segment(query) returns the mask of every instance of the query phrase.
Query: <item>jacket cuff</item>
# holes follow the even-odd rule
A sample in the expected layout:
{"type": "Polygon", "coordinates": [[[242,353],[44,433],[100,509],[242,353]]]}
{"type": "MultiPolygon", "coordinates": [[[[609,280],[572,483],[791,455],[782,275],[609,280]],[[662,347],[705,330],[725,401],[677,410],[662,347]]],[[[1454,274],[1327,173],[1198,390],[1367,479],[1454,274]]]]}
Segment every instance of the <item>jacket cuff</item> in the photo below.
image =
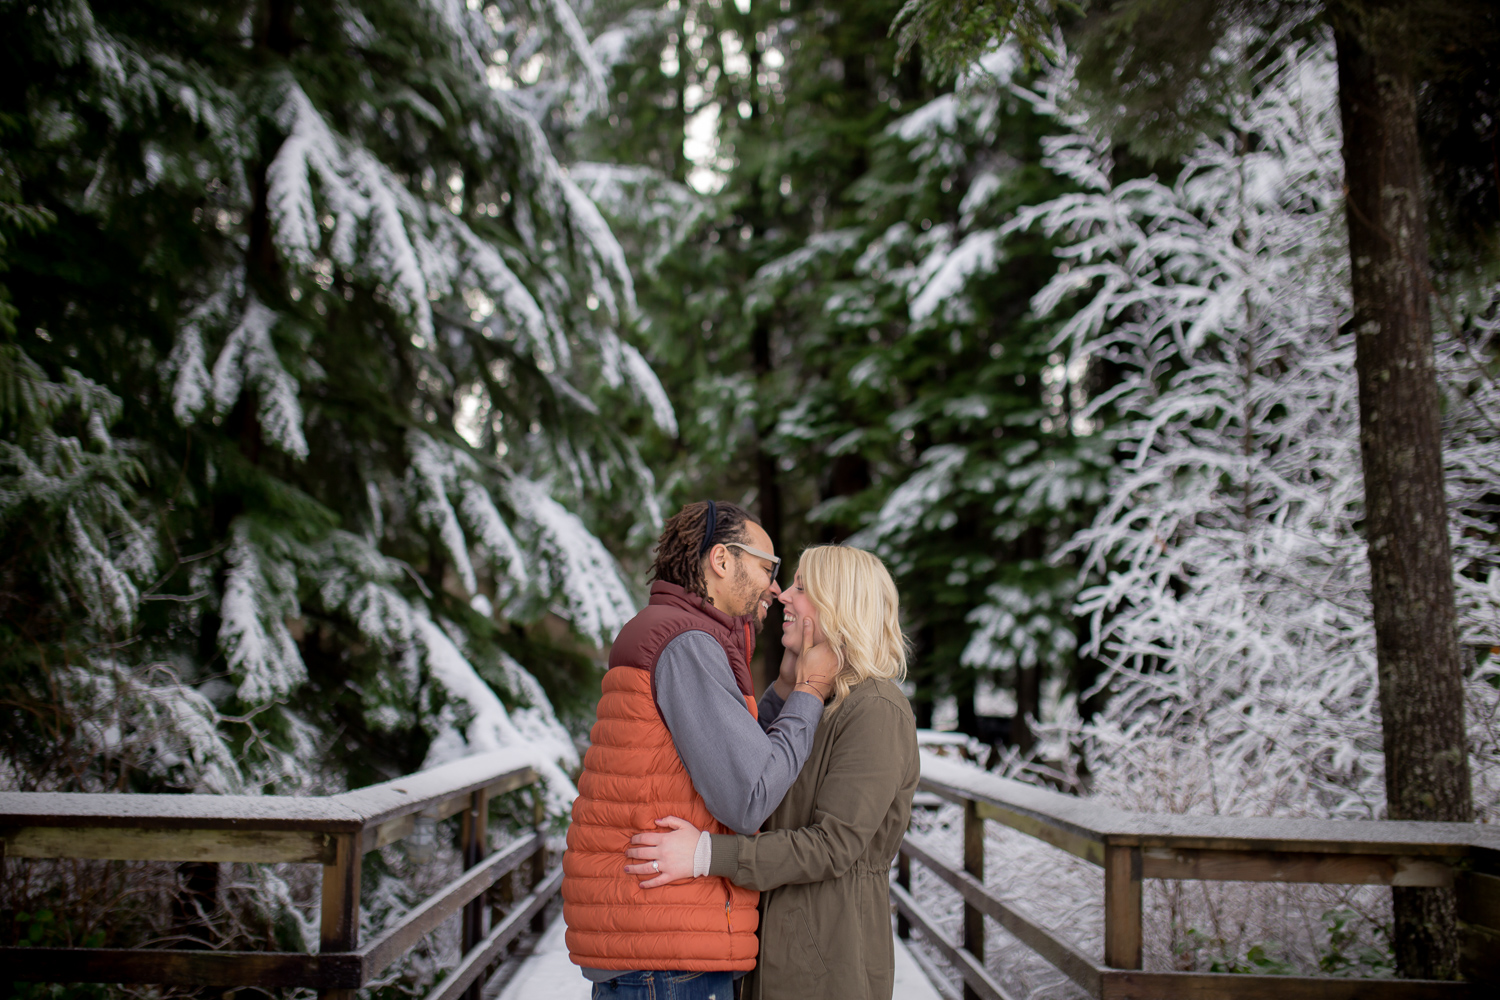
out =
{"type": "Polygon", "coordinates": [[[707,830],[701,831],[696,846],[693,859],[693,867],[692,876],[696,878],[705,876],[709,874],[711,858],[711,834],[707,830]]]}
{"type": "Polygon", "coordinates": [[[712,853],[708,874],[715,877],[733,878],[737,872],[739,864],[739,838],[735,835],[711,835],[712,853]]]}

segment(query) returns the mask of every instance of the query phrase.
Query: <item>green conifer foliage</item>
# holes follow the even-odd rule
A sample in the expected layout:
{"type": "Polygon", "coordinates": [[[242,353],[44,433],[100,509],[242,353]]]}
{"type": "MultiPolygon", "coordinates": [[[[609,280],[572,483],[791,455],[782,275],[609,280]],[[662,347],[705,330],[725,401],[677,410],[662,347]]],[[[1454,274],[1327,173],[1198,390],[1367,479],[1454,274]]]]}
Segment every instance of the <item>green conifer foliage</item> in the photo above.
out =
{"type": "MultiPolygon", "coordinates": [[[[1003,225],[1017,208],[1062,191],[1059,181],[1038,168],[1044,127],[1009,89],[1015,54],[1008,51],[885,128],[873,150],[870,169],[855,185],[862,225],[841,233],[849,249],[825,255],[826,285],[804,298],[791,286],[791,301],[826,331],[813,355],[823,366],[782,419],[778,431],[798,460],[830,469],[812,518],[884,555],[898,575],[921,649],[915,672],[919,708],[944,695],[956,697],[960,729],[978,735],[975,696],[982,682],[1012,690],[1020,717],[1039,715],[1043,680],[1090,683],[1073,675],[1076,624],[1070,610],[1077,568],[1050,564],[1049,555],[1081,525],[1102,496],[1109,457],[1086,410],[1098,372],[1053,345],[1054,329],[1030,316],[1028,301],[1055,270],[1046,241],[1004,236],[1003,225]]],[[[1009,737],[1025,751],[1033,749],[1031,726],[1017,722],[1009,737]]],[[[764,298],[775,298],[774,263],[760,272],[764,298]]]]}
{"type": "MultiPolygon", "coordinates": [[[[565,811],[577,752],[552,707],[578,709],[596,691],[591,655],[636,609],[614,554],[656,534],[655,484],[634,443],[676,425],[660,383],[627,337],[639,313],[623,252],[593,204],[555,159],[543,123],[576,121],[602,104],[602,72],[567,4],[364,3],[94,4],[57,0],[0,8],[0,43],[13,85],[0,98],[0,247],[8,290],[0,317],[0,785],[28,789],[312,794],[367,783],[480,750],[510,750],[543,771],[553,813],[565,811]]],[[[126,872],[120,864],[51,869],[39,862],[6,885],[7,908],[57,913],[58,943],[202,939],[221,947],[316,948],[315,894],[294,865],[126,872]],[[223,904],[209,924],[162,924],[207,885],[223,904]]],[[[373,925],[414,901],[450,868],[414,869],[394,846],[366,857],[364,919],[373,925]]],[[[447,944],[441,934],[401,975],[430,981],[447,944]]]]}
{"type": "MultiPolygon", "coordinates": [[[[1089,688],[1091,676],[1073,677],[1076,624],[1069,611],[1076,568],[1048,565],[1045,557],[1091,516],[1110,456],[1098,447],[1096,422],[1081,413],[1102,374],[1050,347],[1053,329],[1029,316],[1029,301],[1055,268],[1044,239],[997,232],[1015,208],[1060,194],[1062,181],[1039,167],[1044,124],[1007,85],[1018,64],[1011,50],[949,89],[926,82],[915,57],[899,67],[888,27],[899,5],[706,2],[595,9],[590,27],[616,40],[610,127],[573,136],[574,170],[631,249],[653,356],[684,418],[677,448],[668,454],[678,501],[715,493],[747,500],[789,555],[810,542],[855,538],[890,559],[920,644],[914,674],[925,721],[935,700],[956,695],[964,728],[977,732],[972,698],[982,681],[1023,689],[1022,712],[1036,712],[1042,674],[1089,688]],[[996,600],[1020,599],[1024,656],[1008,657],[996,600]],[[662,206],[675,199],[674,229],[661,225],[662,206]],[[661,159],[673,141],[685,151],[683,159],[661,159]]],[[[779,661],[774,620],[765,635],[767,669],[779,661]]]]}
{"type": "Polygon", "coordinates": [[[632,614],[635,600],[600,537],[646,539],[659,521],[653,483],[633,439],[675,419],[655,375],[627,338],[638,311],[623,252],[596,209],[555,160],[541,122],[588,114],[603,101],[602,75],[566,4],[288,3],[97,5],[63,0],[5,7],[0,32],[13,81],[0,107],[8,132],[3,195],[7,306],[0,414],[0,528],[4,533],[4,766],[10,782],[33,787],[294,791],[362,783],[476,749],[534,745],[562,795],[572,748],[548,700],[578,703],[592,692],[586,652],[632,614]],[[173,706],[133,736],[96,724],[106,686],[173,706]]]}

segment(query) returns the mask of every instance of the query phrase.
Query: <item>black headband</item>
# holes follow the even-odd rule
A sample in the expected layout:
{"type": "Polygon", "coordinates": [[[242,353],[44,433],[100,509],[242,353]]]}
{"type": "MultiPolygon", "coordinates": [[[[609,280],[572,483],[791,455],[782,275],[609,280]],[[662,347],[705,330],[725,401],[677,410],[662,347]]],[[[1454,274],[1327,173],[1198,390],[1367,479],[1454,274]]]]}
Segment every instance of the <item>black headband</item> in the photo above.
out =
{"type": "Polygon", "coordinates": [[[699,555],[700,559],[708,552],[712,545],[712,541],[716,530],[717,510],[715,500],[706,500],[707,506],[707,513],[705,521],[704,537],[700,545],[699,555]]]}

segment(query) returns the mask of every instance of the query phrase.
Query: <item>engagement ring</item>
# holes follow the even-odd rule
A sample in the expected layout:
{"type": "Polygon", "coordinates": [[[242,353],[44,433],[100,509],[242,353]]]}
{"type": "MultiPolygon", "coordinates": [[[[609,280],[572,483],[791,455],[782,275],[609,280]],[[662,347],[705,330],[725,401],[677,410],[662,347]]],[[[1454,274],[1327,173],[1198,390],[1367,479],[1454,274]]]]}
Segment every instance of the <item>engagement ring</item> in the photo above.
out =
{"type": "Polygon", "coordinates": [[[659,861],[652,860],[653,871],[658,872],[660,871],[659,861]]]}

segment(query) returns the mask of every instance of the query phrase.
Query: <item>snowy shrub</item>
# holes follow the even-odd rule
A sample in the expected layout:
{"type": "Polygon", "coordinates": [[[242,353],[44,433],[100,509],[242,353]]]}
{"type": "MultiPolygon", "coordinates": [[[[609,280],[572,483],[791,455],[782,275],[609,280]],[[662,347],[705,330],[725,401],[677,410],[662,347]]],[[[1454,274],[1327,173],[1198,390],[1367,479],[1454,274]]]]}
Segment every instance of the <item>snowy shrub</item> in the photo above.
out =
{"type": "Polygon", "coordinates": [[[1225,137],[1201,143],[1170,187],[1152,177],[1112,184],[1108,137],[1083,129],[1051,141],[1050,166],[1077,181],[1081,192],[1023,211],[1012,224],[1067,234],[1058,254],[1072,265],[1037,296],[1043,312],[1086,289],[1086,301],[1061,331],[1073,350],[1106,357],[1124,372],[1119,384],[1095,406],[1110,406],[1124,418],[1111,434],[1125,455],[1096,523],[1073,540],[1105,581],[1080,593],[1080,610],[1094,617],[1094,642],[1113,669],[1110,706],[1089,736],[1118,788],[1157,789],[1129,770],[1175,761],[1187,777],[1176,790],[1177,808],[1232,813],[1313,812],[1347,818],[1374,818],[1382,800],[1379,732],[1365,552],[1356,527],[1361,501],[1352,339],[1339,331],[1347,306],[1335,80],[1330,47],[1291,48],[1267,73],[1225,137]]]}
{"type": "MultiPolygon", "coordinates": [[[[1048,312],[1084,289],[1086,301],[1062,330],[1074,350],[1106,357],[1126,374],[1109,396],[1095,402],[1126,417],[1111,434],[1126,454],[1097,522],[1074,540],[1107,581],[1080,594],[1081,609],[1095,617],[1095,644],[1114,669],[1111,706],[1090,737],[1123,789],[1133,761],[1170,760],[1201,776],[1201,796],[1180,803],[1219,812],[1308,813],[1344,818],[1375,818],[1384,806],[1366,556],[1358,527],[1362,501],[1352,340],[1340,328],[1348,313],[1334,65],[1329,42],[1290,47],[1264,75],[1223,141],[1202,142],[1170,188],[1153,178],[1110,184],[1109,142],[1074,117],[1075,133],[1052,141],[1051,166],[1076,180],[1084,191],[1025,211],[1013,223],[1068,235],[1058,254],[1072,265],[1037,296],[1036,307],[1048,312]]],[[[1465,643],[1491,647],[1498,629],[1491,587],[1495,552],[1479,498],[1494,480],[1495,386],[1482,361],[1492,349],[1494,299],[1485,296],[1469,329],[1448,332],[1438,345],[1450,405],[1447,446],[1465,643]]],[[[1495,701],[1481,667],[1469,687],[1476,705],[1495,701]]]]}
{"type": "Polygon", "coordinates": [[[1500,380],[1494,360],[1500,353],[1500,284],[1490,284],[1455,297],[1452,307],[1438,310],[1437,358],[1440,384],[1445,394],[1444,441],[1460,643],[1468,661],[1466,709],[1475,807],[1481,822],[1500,822],[1500,665],[1500,544],[1494,521],[1495,485],[1500,479],[1500,380]]]}
{"type": "MultiPolygon", "coordinates": [[[[919,719],[930,725],[937,700],[954,698],[963,728],[975,732],[978,691],[987,686],[1016,689],[1023,717],[1038,714],[1032,695],[1049,679],[1067,679],[1074,669],[1076,642],[1059,637],[1076,629],[1074,568],[1046,566],[1045,555],[1070,537],[1102,499],[1109,456],[1089,427],[1071,419],[1084,375],[1051,356],[1052,323],[1026,314],[1029,301],[1055,269],[1043,237],[1005,242],[1001,227],[1016,210],[1060,192],[1065,182],[1037,168],[1039,138],[1050,122],[1008,91],[1019,62],[1007,48],[986,56],[956,91],[902,109],[870,140],[869,169],[849,190],[858,209],[793,244],[758,268],[744,294],[744,311],[762,324],[804,323],[808,332],[798,343],[807,373],[778,414],[773,442],[785,465],[818,468],[821,498],[807,513],[815,529],[878,552],[896,574],[918,650],[911,677],[919,719]],[[999,623],[980,610],[988,593],[1012,595],[1028,607],[1028,625],[1049,637],[1045,656],[1008,656],[992,641],[999,623]]],[[[1024,744],[1031,736],[1024,724],[1014,731],[1024,744]]]]}
{"type": "MultiPolygon", "coordinates": [[[[1115,181],[1114,140],[1070,106],[1071,66],[1055,71],[1030,98],[1064,128],[1046,141],[1049,167],[1074,182],[1077,191],[1021,210],[1006,231],[1039,230],[1058,239],[1063,268],[1033,301],[1037,312],[1065,317],[1055,345],[1080,365],[1099,358],[1120,376],[1085,415],[1108,415],[1119,462],[1100,513],[1064,550],[1085,558],[1078,612],[1091,616],[1091,653],[1105,661],[1108,702],[1087,724],[1067,709],[1047,729],[1042,755],[1064,760],[1070,747],[1082,749],[1082,768],[1071,777],[1104,802],[1146,812],[1377,819],[1384,815],[1383,761],[1367,558],[1359,526],[1363,503],[1352,336],[1340,329],[1350,314],[1333,42],[1241,38],[1277,52],[1230,114],[1224,134],[1203,137],[1169,182],[1155,176],[1115,181]]],[[[1389,892],[1368,887],[1149,881],[1145,890],[1148,968],[1389,975],[1389,892]]],[[[1447,310],[1436,350],[1448,404],[1444,428],[1462,639],[1472,658],[1467,688],[1476,805],[1489,822],[1497,813],[1496,551],[1492,511],[1500,407],[1493,372],[1499,287],[1462,294],[1447,310]]],[[[990,843],[1009,852],[995,879],[1003,892],[1031,902],[1043,923],[1071,930],[1100,897],[1097,875],[1027,838],[992,829],[990,843]]],[[[991,587],[991,602],[977,611],[976,655],[1035,656],[1049,634],[1026,595],[991,587]]],[[[1067,995],[1073,990],[1002,933],[993,965],[1031,995],[1067,995]]]]}

